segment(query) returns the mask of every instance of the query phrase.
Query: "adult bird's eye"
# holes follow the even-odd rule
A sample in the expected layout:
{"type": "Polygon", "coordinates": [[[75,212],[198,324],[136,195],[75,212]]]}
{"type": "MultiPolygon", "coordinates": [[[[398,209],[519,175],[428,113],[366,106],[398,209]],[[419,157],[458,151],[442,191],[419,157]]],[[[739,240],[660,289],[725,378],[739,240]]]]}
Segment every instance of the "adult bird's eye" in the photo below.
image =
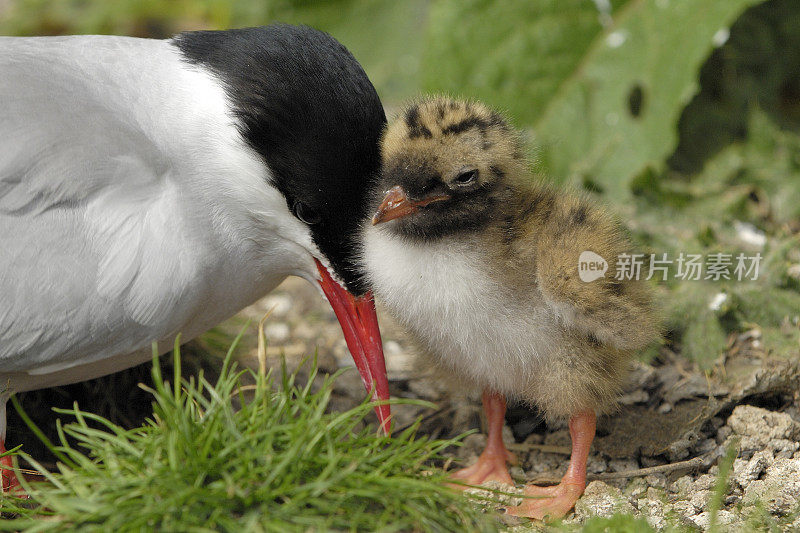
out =
{"type": "Polygon", "coordinates": [[[458,185],[467,185],[471,184],[477,180],[478,174],[478,169],[469,169],[471,170],[466,170],[458,174],[453,182],[458,185]]]}
{"type": "Polygon", "coordinates": [[[293,210],[296,217],[307,224],[312,225],[320,222],[321,216],[313,209],[308,205],[300,201],[296,201],[293,206],[293,210]]]}

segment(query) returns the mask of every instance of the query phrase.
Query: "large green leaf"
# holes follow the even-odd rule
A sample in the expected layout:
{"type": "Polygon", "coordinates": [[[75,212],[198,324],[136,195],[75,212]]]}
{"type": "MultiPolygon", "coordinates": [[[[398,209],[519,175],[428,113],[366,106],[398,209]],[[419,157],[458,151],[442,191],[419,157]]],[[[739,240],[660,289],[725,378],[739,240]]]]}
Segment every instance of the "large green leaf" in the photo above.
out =
{"type": "Polygon", "coordinates": [[[659,165],[674,147],[676,140],[676,123],[680,112],[696,90],[696,80],[699,67],[714,45],[714,39],[723,40],[728,26],[753,0],[643,0],[631,4],[617,16],[614,27],[596,41],[581,67],[549,104],[543,115],[533,126],[537,140],[541,143],[547,170],[557,179],[590,180],[608,191],[611,197],[621,200],[628,196],[630,180],[648,165],[659,165]]]}
{"type": "Polygon", "coordinates": [[[531,124],[543,111],[562,85],[578,68],[595,38],[603,32],[603,22],[609,24],[614,6],[629,4],[633,0],[616,0],[612,3],[594,2],[590,0],[512,0],[501,2],[485,0],[440,0],[431,6],[429,16],[429,32],[423,59],[423,83],[426,90],[472,96],[509,111],[513,118],[524,124],[531,124]],[[607,12],[598,9],[597,5],[607,5],[607,12]]]}
{"type": "Polygon", "coordinates": [[[602,25],[603,16],[596,8],[607,3],[584,0],[491,3],[477,0],[462,2],[444,0],[431,7],[429,44],[423,78],[427,89],[477,96],[511,111],[513,116],[533,129],[535,145],[539,151],[542,169],[557,181],[591,181],[609,192],[612,198],[624,201],[630,194],[628,186],[632,178],[649,165],[659,166],[674,147],[677,117],[696,90],[698,68],[717,42],[723,41],[728,27],[738,14],[757,0],[632,0],[610,4],[610,24],[602,25]]]}

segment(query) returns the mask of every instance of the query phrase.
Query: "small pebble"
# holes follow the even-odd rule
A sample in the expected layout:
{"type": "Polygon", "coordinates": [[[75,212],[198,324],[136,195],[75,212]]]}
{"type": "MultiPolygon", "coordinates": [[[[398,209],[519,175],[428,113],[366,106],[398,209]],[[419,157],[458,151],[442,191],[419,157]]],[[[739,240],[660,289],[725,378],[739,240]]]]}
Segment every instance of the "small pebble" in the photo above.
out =
{"type": "Polygon", "coordinates": [[[662,491],[654,487],[651,486],[647,488],[646,493],[647,498],[651,500],[659,500],[663,499],[664,495],[662,491]]]}
{"type": "Polygon", "coordinates": [[[679,494],[687,494],[692,487],[694,481],[692,477],[688,475],[684,475],[676,480],[670,485],[669,490],[674,493],[679,494]]]}
{"type": "Polygon", "coordinates": [[[280,318],[286,316],[292,308],[293,304],[292,298],[290,296],[282,294],[272,294],[263,299],[264,308],[268,310],[273,309],[271,317],[280,318]]]}
{"type": "Polygon", "coordinates": [[[635,478],[629,482],[627,486],[624,490],[624,493],[631,497],[631,499],[638,499],[646,493],[648,488],[646,483],[643,479],[639,478],[635,478]]]}
{"type": "Polygon", "coordinates": [[[693,488],[696,491],[709,490],[713,488],[716,482],[715,476],[710,474],[703,474],[694,481],[693,488]]]}
{"type": "Polygon", "coordinates": [[[647,483],[652,487],[660,488],[661,489],[665,489],[667,484],[665,475],[660,473],[655,474],[650,474],[644,478],[647,483]]]}
{"type": "Polygon", "coordinates": [[[290,336],[290,329],[287,324],[280,322],[275,322],[269,323],[269,322],[264,326],[264,331],[267,341],[273,343],[282,343],[288,340],[290,336]]]}
{"type": "MultiPolygon", "coordinates": [[[[696,515],[688,518],[703,531],[708,530],[710,523],[711,515],[709,511],[704,511],[696,515]]],[[[734,514],[725,510],[718,510],[716,520],[717,525],[725,526],[730,525],[737,521],[734,514]]]]}
{"type": "Polygon", "coordinates": [[[706,509],[712,494],[712,491],[708,490],[701,490],[692,494],[689,500],[693,506],[697,509],[706,509]]]}

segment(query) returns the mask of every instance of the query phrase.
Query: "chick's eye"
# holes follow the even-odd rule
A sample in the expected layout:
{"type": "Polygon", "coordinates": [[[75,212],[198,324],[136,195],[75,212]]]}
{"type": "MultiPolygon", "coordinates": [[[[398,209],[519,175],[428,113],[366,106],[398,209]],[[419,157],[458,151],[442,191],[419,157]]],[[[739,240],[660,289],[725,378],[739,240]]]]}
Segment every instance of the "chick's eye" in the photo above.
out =
{"type": "Polygon", "coordinates": [[[477,180],[478,174],[478,169],[470,169],[462,172],[457,175],[454,181],[454,183],[461,186],[473,184],[477,180]]]}
{"type": "Polygon", "coordinates": [[[319,223],[322,217],[312,208],[307,204],[300,201],[296,201],[293,206],[294,215],[299,219],[305,223],[311,225],[319,223]]]}

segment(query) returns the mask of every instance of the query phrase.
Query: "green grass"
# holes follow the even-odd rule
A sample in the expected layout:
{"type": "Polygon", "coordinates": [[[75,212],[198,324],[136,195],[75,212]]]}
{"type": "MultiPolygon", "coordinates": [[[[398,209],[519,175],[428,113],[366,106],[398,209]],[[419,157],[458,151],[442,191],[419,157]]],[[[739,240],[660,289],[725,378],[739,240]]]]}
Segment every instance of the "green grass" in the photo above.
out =
{"type": "MultiPolygon", "coordinates": [[[[229,351],[221,376],[212,385],[202,375],[170,384],[162,380],[158,359],[154,357],[154,416],[142,427],[127,431],[101,417],[78,409],[58,411],[76,420],[59,427],[61,444],[51,447],[60,459],[58,473],[51,473],[24,452],[17,452],[21,464],[27,463],[46,477],[46,482],[24,483],[31,500],[0,499],[1,512],[17,515],[14,520],[0,521],[0,530],[61,531],[67,529],[110,531],[164,530],[169,531],[315,531],[319,530],[420,531],[495,530],[495,523],[458,492],[445,487],[443,471],[430,471],[430,463],[453,442],[416,437],[415,426],[393,437],[382,436],[363,420],[373,409],[368,400],[348,412],[328,412],[334,377],[326,377],[318,391],[311,386],[316,370],[303,387],[284,369],[277,378],[239,370],[230,361],[235,345],[229,351]],[[242,385],[244,377],[252,378],[256,385],[242,385]],[[67,434],[78,443],[75,447],[67,444],[67,434]]],[[[179,348],[173,353],[179,377],[179,348]]]]}
{"type": "Polygon", "coordinates": [[[710,523],[709,532],[717,532],[721,529],[718,523],[718,514],[723,505],[724,499],[729,490],[730,479],[733,471],[733,465],[738,453],[738,441],[731,444],[726,451],[725,455],[719,460],[719,473],[715,482],[712,495],[708,505],[708,509],[710,513],[710,523]]]}

